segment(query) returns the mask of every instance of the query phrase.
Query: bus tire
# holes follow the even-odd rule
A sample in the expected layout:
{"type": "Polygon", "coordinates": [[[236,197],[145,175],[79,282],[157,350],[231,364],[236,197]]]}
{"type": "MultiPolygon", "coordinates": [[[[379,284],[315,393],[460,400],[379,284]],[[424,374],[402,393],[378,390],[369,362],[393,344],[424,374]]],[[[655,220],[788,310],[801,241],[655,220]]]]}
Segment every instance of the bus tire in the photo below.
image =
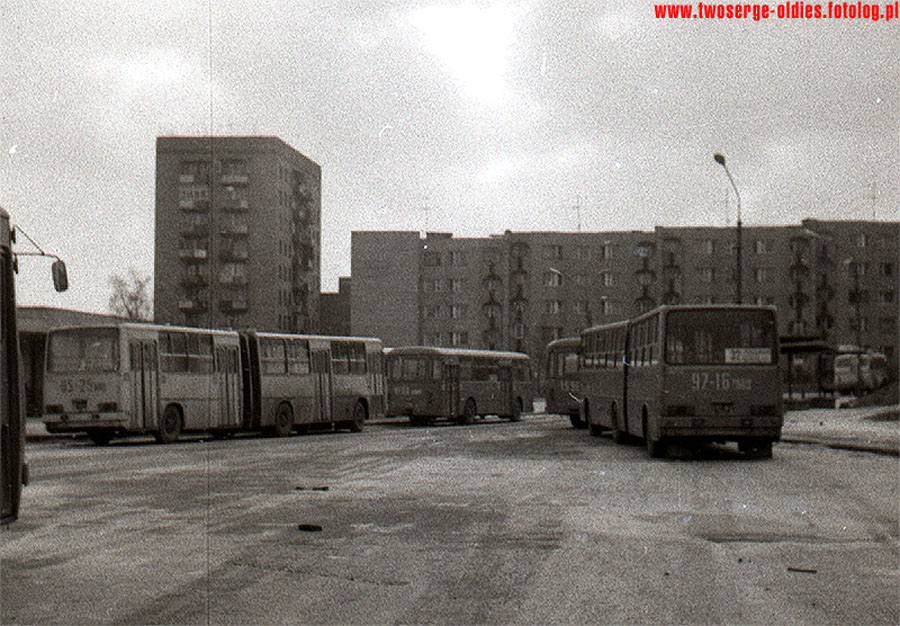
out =
{"type": "Polygon", "coordinates": [[[362,400],[358,400],[354,406],[352,420],[348,423],[348,427],[351,432],[361,432],[363,428],[364,423],[368,417],[368,412],[365,404],[362,400]]]}
{"type": "Polygon", "coordinates": [[[600,436],[603,430],[601,426],[592,422],[590,418],[590,409],[589,405],[586,401],[583,405],[583,419],[588,429],[591,436],[600,436]]]}
{"type": "Polygon", "coordinates": [[[773,455],[772,451],[773,443],[771,440],[751,440],[749,441],[741,441],[738,443],[739,451],[751,458],[766,459],[770,459],[773,455]]]}
{"type": "Polygon", "coordinates": [[[114,433],[108,429],[92,429],[87,432],[88,437],[95,445],[102,446],[108,445],[114,433]]]}
{"type": "Polygon", "coordinates": [[[476,406],[474,398],[468,397],[465,403],[463,412],[458,421],[459,424],[468,425],[473,424],[476,416],[476,406]]]}
{"type": "Polygon", "coordinates": [[[284,437],[289,435],[293,429],[293,414],[290,404],[282,402],[278,408],[275,417],[275,421],[270,430],[273,435],[277,437],[284,437]]]}
{"type": "Polygon", "coordinates": [[[583,429],[587,427],[587,425],[584,420],[578,412],[571,412],[569,415],[570,422],[572,426],[576,429],[583,429]]]}
{"type": "Polygon", "coordinates": [[[180,436],[183,427],[182,414],[180,408],[176,405],[168,405],[165,409],[161,417],[158,430],[155,436],[158,443],[167,444],[177,441],[180,436]]]}
{"type": "Polygon", "coordinates": [[[612,441],[617,444],[621,444],[625,443],[626,435],[621,429],[619,423],[617,406],[614,402],[610,408],[610,415],[612,435],[612,441]]]}
{"type": "Polygon", "coordinates": [[[653,438],[649,431],[646,413],[645,412],[642,421],[642,426],[646,447],[649,454],[652,458],[661,458],[665,457],[667,450],[667,446],[663,441],[653,438]]]}
{"type": "Polygon", "coordinates": [[[522,413],[523,409],[523,403],[522,398],[518,397],[513,401],[513,412],[510,417],[510,421],[517,422],[521,420],[522,413]]]}

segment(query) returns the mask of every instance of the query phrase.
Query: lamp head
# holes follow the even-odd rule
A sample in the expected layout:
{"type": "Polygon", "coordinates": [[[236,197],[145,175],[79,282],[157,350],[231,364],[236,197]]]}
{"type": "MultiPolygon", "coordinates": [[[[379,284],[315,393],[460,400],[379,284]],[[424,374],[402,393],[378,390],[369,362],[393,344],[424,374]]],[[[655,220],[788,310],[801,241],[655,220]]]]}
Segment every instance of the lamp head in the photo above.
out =
{"type": "Polygon", "coordinates": [[[719,153],[714,153],[714,160],[718,163],[723,166],[725,166],[725,156],[719,153]]]}

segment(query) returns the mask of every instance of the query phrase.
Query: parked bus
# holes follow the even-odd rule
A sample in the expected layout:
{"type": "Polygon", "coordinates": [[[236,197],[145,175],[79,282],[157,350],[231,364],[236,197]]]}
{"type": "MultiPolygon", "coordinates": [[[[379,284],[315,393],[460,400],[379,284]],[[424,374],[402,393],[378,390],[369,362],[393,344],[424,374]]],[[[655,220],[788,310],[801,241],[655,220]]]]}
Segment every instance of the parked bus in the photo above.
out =
{"type": "Polygon", "coordinates": [[[371,338],[333,337],[248,332],[242,334],[244,362],[249,366],[243,378],[248,382],[244,396],[250,407],[251,422],[245,426],[249,430],[265,430],[277,436],[287,435],[293,430],[306,430],[313,424],[333,423],[337,427],[359,432],[368,418],[384,416],[384,370],[381,340],[371,338]]]}
{"type": "Polygon", "coordinates": [[[411,346],[391,348],[386,355],[386,367],[388,379],[387,416],[408,416],[413,425],[423,425],[442,417],[464,424],[472,424],[477,417],[495,415],[518,422],[523,412],[533,411],[533,397],[530,358],[525,354],[513,352],[411,346]]]}
{"type": "Polygon", "coordinates": [[[55,258],[52,268],[54,286],[57,291],[64,291],[67,287],[67,278],[65,265],[59,258],[45,253],[38,248],[38,252],[13,252],[12,247],[15,237],[10,225],[10,215],[0,207],[0,501],[0,524],[5,525],[16,520],[19,512],[22,485],[27,483],[27,465],[24,459],[25,416],[24,405],[24,387],[18,337],[14,275],[17,270],[17,256],[49,256],[55,258]]]}
{"type": "Polygon", "coordinates": [[[569,337],[550,341],[546,350],[544,395],[546,403],[546,413],[568,415],[573,427],[581,429],[587,426],[582,415],[581,405],[583,398],[581,390],[579,373],[581,344],[581,337],[569,337]]]}
{"type": "Polygon", "coordinates": [[[837,353],[833,358],[834,389],[840,393],[855,393],[859,394],[873,391],[881,387],[889,380],[889,367],[887,358],[884,354],[858,350],[837,353]]]}
{"type": "Polygon", "coordinates": [[[380,343],[376,340],[342,339],[297,335],[229,331],[132,323],[55,329],[48,334],[45,382],[45,425],[49,432],[85,432],[96,444],[107,444],[113,436],[152,435],[161,443],[174,442],[184,432],[208,432],[221,439],[239,432],[263,431],[281,436],[314,423],[337,423],[358,430],[369,411],[384,405],[375,397],[383,392],[383,378],[377,365],[380,343]],[[364,374],[344,372],[340,360],[349,368],[350,354],[340,346],[363,346],[364,374]],[[366,413],[354,413],[355,402],[363,403],[366,413]],[[376,362],[369,377],[369,361],[376,362]]]}
{"type": "Polygon", "coordinates": [[[631,437],[643,439],[652,457],[664,456],[670,442],[693,444],[711,441],[737,441],[740,450],[759,457],[772,457],[772,443],[780,439],[783,416],[776,315],[773,307],[742,305],[682,305],[659,307],[632,320],[584,330],[582,362],[585,370],[585,414],[592,435],[608,428],[617,443],[631,437]]]}

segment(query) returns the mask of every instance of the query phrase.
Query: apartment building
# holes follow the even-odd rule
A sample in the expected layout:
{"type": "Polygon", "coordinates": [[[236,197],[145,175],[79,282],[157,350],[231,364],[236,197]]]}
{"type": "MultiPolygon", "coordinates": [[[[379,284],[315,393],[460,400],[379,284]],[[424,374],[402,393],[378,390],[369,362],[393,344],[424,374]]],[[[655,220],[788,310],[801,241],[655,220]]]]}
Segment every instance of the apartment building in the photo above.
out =
{"type": "MultiPolygon", "coordinates": [[[[587,326],[624,319],[663,303],[729,303],[738,301],[737,241],[735,228],[658,227],[651,231],[615,231],[594,233],[508,232],[484,238],[456,238],[447,233],[387,232],[353,232],[351,256],[351,332],[382,337],[386,345],[421,344],[524,351],[541,360],[546,344],[554,338],[575,335],[587,326]]],[[[798,225],[746,227],[742,228],[740,301],[777,306],[780,332],[783,336],[823,338],[832,345],[854,344],[885,352],[897,366],[897,300],[898,222],[805,221],[798,225]]]]}
{"type": "Polygon", "coordinates": [[[154,312],[156,322],[197,326],[300,332],[316,332],[319,324],[321,169],[318,165],[276,137],[158,137],[157,142],[154,312]]]}

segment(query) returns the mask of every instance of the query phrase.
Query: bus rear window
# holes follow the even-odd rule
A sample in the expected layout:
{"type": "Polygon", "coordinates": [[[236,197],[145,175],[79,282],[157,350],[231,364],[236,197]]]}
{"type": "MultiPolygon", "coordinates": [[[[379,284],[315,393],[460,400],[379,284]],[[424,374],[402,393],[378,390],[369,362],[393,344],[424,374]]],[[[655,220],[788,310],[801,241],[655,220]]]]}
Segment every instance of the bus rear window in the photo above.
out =
{"type": "Polygon", "coordinates": [[[726,310],[687,310],[670,312],[667,317],[665,342],[667,363],[679,365],[768,365],[775,363],[776,328],[774,315],[768,311],[726,310]]]}
{"type": "Polygon", "coordinates": [[[77,329],[53,332],[49,337],[48,360],[48,370],[55,373],[112,372],[118,370],[118,331],[114,328],[107,329],[77,329]]]}

